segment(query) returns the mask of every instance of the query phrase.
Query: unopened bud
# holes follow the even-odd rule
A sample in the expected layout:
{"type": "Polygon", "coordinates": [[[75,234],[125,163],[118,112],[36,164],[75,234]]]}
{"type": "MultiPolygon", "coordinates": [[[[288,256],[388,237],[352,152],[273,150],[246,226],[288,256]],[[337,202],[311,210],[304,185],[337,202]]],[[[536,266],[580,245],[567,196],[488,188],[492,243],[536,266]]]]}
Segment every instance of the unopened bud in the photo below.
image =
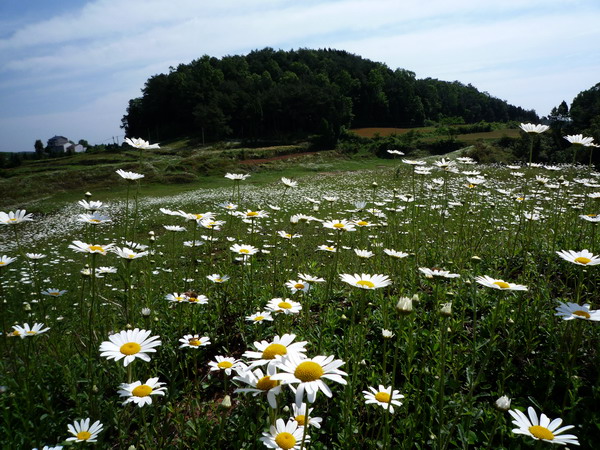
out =
{"type": "Polygon", "coordinates": [[[502,396],[496,400],[494,405],[497,410],[504,412],[509,411],[511,403],[511,399],[508,396],[504,395],[505,396],[502,396]]]}
{"type": "Polygon", "coordinates": [[[143,316],[148,317],[151,313],[151,312],[150,308],[144,307],[146,308],[142,308],[141,313],[143,316]]]}
{"type": "Polygon", "coordinates": [[[452,302],[448,302],[443,304],[442,305],[440,312],[441,315],[446,317],[450,317],[452,314],[452,302]]]}
{"type": "Polygon", "coordinates": [[[397,312],[402,315],[408,315],[412,313],[413,309],[413,299],[406,297],[400,297],[397,303],[396,308],[397,312]]]}
{"type": "Polygon", "coordinates": [[[231,398],[229,395],[225,395],[220,405],[221,407],[226,408],[231,408],[232,405],[231,398]]]}
{"type": "Polygon", "coordinates": [[[89,191],[84,194],[86,196],[84,197],[90,198],[92,196],[92,192],[91,194],[89,191]]]}
{"type": "Polygon", "coordinates": [[[382,336],[387,339],[391,338],[395,335],[394,334],[391,330],[383,329],[382,330],[382,336]]]}

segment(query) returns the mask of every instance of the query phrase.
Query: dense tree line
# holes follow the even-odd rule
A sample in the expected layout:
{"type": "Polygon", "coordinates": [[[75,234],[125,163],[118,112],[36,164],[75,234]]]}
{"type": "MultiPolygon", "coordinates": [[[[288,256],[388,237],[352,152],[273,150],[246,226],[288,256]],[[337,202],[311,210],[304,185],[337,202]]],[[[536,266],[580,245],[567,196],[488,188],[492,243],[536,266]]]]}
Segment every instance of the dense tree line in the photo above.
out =
{"type": "Polygon", "coordinates": [[[436,121],[449,116],[462,117],[465,123],[484,121],[536,121],[536,113],[516,107],[460,82],[447,82],[429,78],[418,80],[413,72],[401,69],[392,70],[384,64],[371,61],[350,53],[331,49],[285,51],[266,48],[241,56],[227,56],[220,59],[204,56],[187,64],[171,67],[169,73],[151,76],[145,83],[142,97],[131,99],[121,125],[129,136],[143,137],[155,141],[186,135],[202,135],[207,141],[232,136],[249,140],[268,137],[319,135],[328,143],[334,142],[343,127],[404,127],[421,126],[428,120],[436,121]]]}

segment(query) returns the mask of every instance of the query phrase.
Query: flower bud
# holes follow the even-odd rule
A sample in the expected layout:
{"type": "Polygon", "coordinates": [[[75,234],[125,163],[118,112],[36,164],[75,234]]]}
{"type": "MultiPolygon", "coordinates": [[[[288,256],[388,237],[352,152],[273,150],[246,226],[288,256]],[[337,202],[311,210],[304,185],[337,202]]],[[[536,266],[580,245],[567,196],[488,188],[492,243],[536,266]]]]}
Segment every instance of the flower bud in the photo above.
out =
{"type": "Polygon", "coordinates": [[[92,192],[91,194],[89,191],[84,194],[86,196],[84,197],[90,198],[92,196],[92,192]]]}
{"type": "Polygon", "coordinates": [[[395,335],[394,334],[391,330],[383,329],[382,330],[382,336],[387,339],[391,338],[395,335]]]}
{"type": "Polygon", "coordinates": [[[452,314],[452,302],[448,302],[443,304],[442,305],[440,312],[441,315],[445,317],[450,317],[452,314]]]}
{"type": "Polygon", "coordinates": [[[396,308],[397,312],[402,315],[408,315],[412,313],[413,307],[412,302],[413,304],[413,299],[406,297],[400,297],[397,303],[396,308]]]}
{"type": "Polygon", "coordinates": [[[502,396],[496,400],[494,405],[497,410],[504,412],[509,411],[511,403],[511,399],[508,396],[504,395],[505,396],[502,396]]]}
{"type": "Polygon", "coordinates": [[[231,408],[232,405],[231,398],[229,395],[225,395],[220,405],[221,407],[226,408],[231,408]]]}
{"type": "Polygon", "coordinates": [[[141,313],[144,317],[148,317],[151,313],[151,312],[150,308],[144,307],[146,308],[142,308],[141,313]]]}

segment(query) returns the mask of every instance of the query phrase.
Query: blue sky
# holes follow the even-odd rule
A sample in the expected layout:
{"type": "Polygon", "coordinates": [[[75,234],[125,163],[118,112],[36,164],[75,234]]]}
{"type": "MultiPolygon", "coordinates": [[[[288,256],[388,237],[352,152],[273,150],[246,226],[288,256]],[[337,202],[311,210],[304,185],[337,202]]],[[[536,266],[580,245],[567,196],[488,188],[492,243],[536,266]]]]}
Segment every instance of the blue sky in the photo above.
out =
{"type": "Polygon", "coordinates": [[[563,100],[569,103],[581,91],[591,87],[600,81],[600,0],[360,0],[221,0],[217,3],[194,0],[62,0],[58,2],[43,0],[0,0],[0,151],[30,151],[36,139],[46,140],[56,134],[66,136],[72,140],[86,139],[91,143],[112,142],[112,137],[124,134],[119,125],[129,99],[139,96],[148,77],[207,54],[216,57],[245,53],[268,46],[286,50],[302,47],[342,49],[388,65],[414,71],[418,78],[429,77],[472,84],[494,96],[545,115],[563,100]]]}

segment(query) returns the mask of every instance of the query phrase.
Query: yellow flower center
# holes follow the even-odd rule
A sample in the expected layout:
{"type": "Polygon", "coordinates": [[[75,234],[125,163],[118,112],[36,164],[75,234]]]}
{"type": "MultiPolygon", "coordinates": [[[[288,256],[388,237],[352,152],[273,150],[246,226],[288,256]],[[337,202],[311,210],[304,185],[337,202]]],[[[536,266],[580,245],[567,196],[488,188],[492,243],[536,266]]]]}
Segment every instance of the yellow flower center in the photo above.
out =
{"type": "Polygon", "coordinates": [[[15,218],[10,218],[9,221],[11,222],[15,222],[18,220],[15,218]]]}
{"type": "Polygon", "coordinates": [[[129,355],[137,354],[141,349],[141,347],[138,343],[134,342],[130,342],[125,344],[124,344],[120,347],[120,351],[122,354],[129,355]]]}
{"type": "Polygon", "coordinates": [[[53,296],[60,296],[60,293],[58,292],[50,292],[49,294],[53,296]]]}
{"type": "Polygon", "coordinates": [[[76,437],[78,440],[85,441],[91,438],[92,434],[87,431],[79,431],[81,432],[77,433],[76,437]]]}
{"type": "Polygon", "coordinates": [[[283,432],[278,434],[275,438],[275,442],[281,449],[288,450],[293,448],[296,444],[296,440],[294,436],[290,433],[286,432],[283,432]]]}
{"type": "Polygon", "coordinates": [[[135,254],[128,254],[128,258],[132,259],[135,258],[135,254]]]}
{"type": "Polygon", "coordinates": [[[282,309],[291,309],[292,307],[292,305],[288,302],[283,301],[278,304],[278,307],[282,309]]]}
{"type": "Polygon", "coordinates": [[[262,316],[258,316],[253,319],[255,321],[260,321],[264,320],[264,316],[260,315],[262,316]]]}
{"type": "Polygon", "coordinates": [[[2,265],[7,264],[3,261],[0,261],[0,265],[2,265]]]}
{"type": "Polygon", "coordinates": [[[318,363],[311,361],[306,361],[299,364],[296,368],[294,372],[294,376],[303,382],[307,382],[314,381],[320,378],[324,374],[323,369],[318,363]]]}
{"type": "Polygon", "coordinates": [[[379,393],[375,394],[375,399],[380,402],[385,403],[389,403],[390,401],[390,394],[389,394],[386,392],[377,392],[379,393]]]}
{"type": "Polygon", "coordinates": [[[93,252],[97,251],[100,252],[104,252],[104,248],[102,246],[98,245],[90,245],[89,248],[90,251],[93,252]]]}
{"type": "Polygon", "coordinates": [[[194,346],[200,346],[201,343],[199,339],[194,338],[190,338],[188,342],[189,345],[194,346]]]}
{"type": "Polygon", "coordinates": [[[581,310],[577,310],[579,311],[575,311],[571,314],[578,316],[583,317],[587,319],[590,319],[591,316],[590,315],[587,311],[581,310]]]}
{"type": "Polygon", "coordinates": [[[287,354],[287,349],[284,345],[275,343],[271,343],[267,348],[266,347],[262,354],[262,359],[270,359],[268,360],[274,359],[277,355],[281,355],[282,356],[287,354]]]}
{"type": "Polygon", "coordinates": [[[26,334],[30,335],[34,335],[38,333],[37,332],[32,330],[28,331],[26,331],[26,334]]]}
{"type": "Polygon", "coordinates": [[[591,259],[584,257],[576,257],[574,261],[584,265],[590,263],[591,261],[591,259]]]}
{"type": "Polygon", "coordinates": [[[90,219],[90,222],[94,223],[98,223],[101,221],[97,219],[90,219]]]}
{"type": "Polygon", "coordinates": [[[216,278],[214,281],[218,283],[224,282],[223,281],[223,279],[221,278],[216,278]]]}
{"type": "Polygon", "coordinates": [[[332,226],[335,228],[336,228],[340,229],[345,227],[346,226],[342,223],[337,223],[332,226]]]}
{"type": "Polygon", "coordinates": [[[325,249],[329,251],[333,251],[335,249],[332,247],[325,247],[325,249]]]}
{"type": "Polygon", "coordinates": [[[299,426],[305,426],[305,422],[306,418],[305,415],[298,415],[293,419],[295,419],[299,426]]]}
{"type": "Polygon", "coordinates": [[[539,439],[550,440],[554,440],[554,434],[548,429],[544,427],[537,425],[528,428],[529,432],[535,437],[539,439]]]}
{"type": "Polygon", "coordinates": [[[511,286],[507,283],[503,281],[496,281],[492,283],[503,289],[506,289],[510,287],[511,286]]]}
{"type": "Polygon", "coordinates": [[[233,363],[229,361],[220,361],[217,366],[221,369],[227,369],[232,367],[233,365],[233,363]]]}
{"type": "Polygon", "coordinates": [[[249,250],[244,248],[243,248],[239,250],[239,254],[240,253],[248,254],[249,252],[249,250]]]}
{"type": "Polygon", "coordinates": [[[14,330],[12,333],[13,336],[20,336],[20,332],[18,330],[14,330]]]}
{"type": "Polygon", "coordinates": [[[364,221],[360,220],[362,221],[358,221],[357,224],[359,226],[364,226],[368,225],[368,222],[364,221]]]}
{"type": "Polygon", "coordinates": [[[594,218],[598,216],[597,214],[588,214],[587,216],[591,218],[594,218]]]}
{"type": "Polygon", "coordinates": [[[144,397],[150,395],[153,390],[150,386],[146,385],[142,385],[135,387],[132,391],[132,395],[138,397],[144,397]]]}
{"type": "Polygon", "coordinates": [[[515,200],[519,201],[523,201],[524,199],[524,197],[519,197],[515,200]]]}
{"type": "Polygon", "coordinates": [[[256,388],[265,391],[267,391],[279,385],[281,383],[277,380],[271,380],[269,375],[261,378],[257,381],[256,388]]]}
{"type": "Polygon", "coordinates": [[[258,215],[258,212],[251,211],[246,214],[246,215],[250,217],[253,217],[258,215]]]}
{"type": "Polygon", "coordinates": [[[297,282],[294,286],[294,288],[300,290],[305,288],[304,284],[298,283],[297,282]]]}
{"type": "Polygon", "coordinates": [[[376,286],[371,281],[365,280],[360,280],[355,283],[360,286],[365,286],[369,288],[373,288],[376,286]]]}

